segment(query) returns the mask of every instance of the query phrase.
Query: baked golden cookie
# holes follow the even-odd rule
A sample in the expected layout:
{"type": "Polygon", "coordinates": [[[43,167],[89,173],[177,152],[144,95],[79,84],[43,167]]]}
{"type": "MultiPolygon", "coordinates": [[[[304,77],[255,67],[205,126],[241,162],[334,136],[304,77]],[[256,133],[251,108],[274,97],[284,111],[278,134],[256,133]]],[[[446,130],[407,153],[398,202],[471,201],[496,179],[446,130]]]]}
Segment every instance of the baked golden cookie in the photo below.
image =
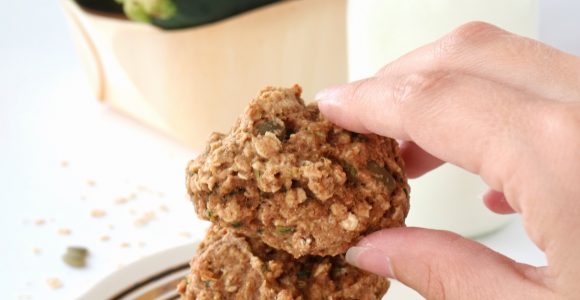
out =
{"type": "Polygon", "coordinates": [[[384,295],[390,283],[386,278],[364,272],[346,263],[343,255],[332,257],[305,256],[295,260],[290,254],[270,247],[258,240],[240,236],[230,229],[220,228],[213,224],[191,263],[191,273],[180,284],[178,288],[183,300],[226,300],[231,299],[282,300],[335,299],[378,300],[384,295]]]}
{"type": "Polygon", "coordinates": [[[260,239],[273,248],[286,251],[297,258],[306,255],[317,255],[321,256],[342,254],[362,236],[382,228],[404,226],[404,221],[409,209],[409,188],[396,140],[372,134],[363,135],[347,131],[331,123],[322,116],[315,104],[306,105],[300,97],[301,91],[299,85],[291,88],[265,88],[251,102],[228,134],[212,134],[205,152],[188,164],[187,171],[187,188],[199,216],[223,227],[230,228],[247,237],[260,239]]]}

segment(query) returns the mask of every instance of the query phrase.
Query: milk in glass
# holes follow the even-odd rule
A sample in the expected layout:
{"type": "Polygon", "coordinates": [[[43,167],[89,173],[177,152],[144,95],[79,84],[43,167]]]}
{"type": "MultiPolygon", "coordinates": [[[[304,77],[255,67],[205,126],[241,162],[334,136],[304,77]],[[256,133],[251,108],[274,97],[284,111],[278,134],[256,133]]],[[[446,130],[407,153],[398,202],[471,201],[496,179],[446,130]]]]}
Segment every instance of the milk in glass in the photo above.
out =
{"type": "MultiPolygon", "coordinates": [[[[470,21],[485,21],[515,33],[533,38],[537,37],[538,11],[538,0],[533,0],[348,0],[347,11],[347,26],[349,78],[351,81],[371,76],[377,72],[381,67],[413,49],[438,39],[455,28],[470,21]]],[[[447,164],[415,180],[411,180],[411,209],[406,225],[451,230],[470,237],[487,233],[500,227],[508,221],[510,217],[495,214],[486,209],[481,198],[488,186],[478,177],[452,165],[447,164]]]]}

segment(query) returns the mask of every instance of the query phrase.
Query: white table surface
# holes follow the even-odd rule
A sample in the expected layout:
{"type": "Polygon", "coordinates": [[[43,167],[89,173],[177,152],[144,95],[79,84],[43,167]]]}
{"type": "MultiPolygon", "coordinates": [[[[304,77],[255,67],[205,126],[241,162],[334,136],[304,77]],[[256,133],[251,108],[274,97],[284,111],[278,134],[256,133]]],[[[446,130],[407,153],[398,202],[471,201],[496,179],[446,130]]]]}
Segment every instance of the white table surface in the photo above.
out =
{"type": "MultiPolygon", "coordinates": [[[[207,225],[197,220],[185,194],[184,169],[187,161],[195,155],[192,151],[99,104],[90,93],[72,43],[63,14],[56,1],[37,0],[33,1],[5,1],[0,12],[0,201],[3,213],[0,222],[0,289],[3,299],[73,299],[102,278],[126,264],[152,253],[201,238],[207,225]],[[68,245],[83,245],[91,250],[87,268],[78,270],[65,266],[60,258],[68,245]],[[58,289],[49,288],[47,278],[58,278],[64,285],[58,289]],[[90,215],[95,210],[103,210],[105,215],[98,218],[90,215]],[[62,233],[70,229],[69,236],[62,233]]],[[[543,1],[541,38],[570,52],[580,53],[580,33],[574,15],[580,7],[572,1],[543,1]]],[[[504,229],[480,240],[486,245],[519,261],[537,265],[545,264],[545,258],[527,238],[517,217],[504,229]]]]}

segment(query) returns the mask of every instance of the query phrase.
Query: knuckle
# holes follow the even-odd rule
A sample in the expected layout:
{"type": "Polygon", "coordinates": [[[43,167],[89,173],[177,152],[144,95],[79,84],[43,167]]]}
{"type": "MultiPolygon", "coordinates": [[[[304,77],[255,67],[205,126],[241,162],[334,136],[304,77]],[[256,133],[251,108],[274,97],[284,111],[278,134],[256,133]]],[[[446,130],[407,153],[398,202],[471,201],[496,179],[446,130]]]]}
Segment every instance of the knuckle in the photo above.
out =
{"type": "MultiPolygon", "coordinates": [[[[470,291],[468,286],[465,286],[462,282],[462,278],[459,274],[463,273],[466,267],[459,262],[455,262],[448,260],[434,260],[429,263],[426,269],[427,274],[426,291],[429,299],[467,299],[466,296],[471,295],[476,295],[477,291],[470,291]]],[[[465,247],[464,238],[457,234],[451,232],[441,231],[437,231],[442,237],[452,248],[465,247]]]]}
{"type": "Polygon", "coordinates": [[[375,78],[371,77],[366,79],[355,81],[349,84],[348,87],[345,92],[345,99],[347,99],[354,100],[352,99],[360,100],[365,99],[368,88],[367,88],[375,78]]]}
{"type": "Polygon", "coordinates": [[[443,71],[435,71],[431,72],[421,72],[399,77],[395,82],[393,89],[393,98],[398,105],[409,106],[422,99],[431,98],[442,91],[449,82],[451,77],[450,73],[443,71]]]}
{"type": "Polygon", "coordinates": [[[437,72],[416,73],[398,78],[395,83],[391,91],[392,93],[393,105],[397,106],[402,116],[415,116],[412,118],[401,118],[400,123],[401,128],[408,133],[416,130],[419,123],[412,121],[419,119],[419,116],[431,113],[437,106],[433,100],[439,98],[439,95],[443,93],[452,77],[450,73],[442,71],[435,71],[437,72]]]}
{"type": "Polygon", "coordinates": [[[389,74],[393,74],[396,70],[395,65],[396,65],[396,61],[395,63],[392,62],[380,68],[378,72],[377,71],[376,76],[384,76],[389,74]]]}
{"type": "Polygon", "coordinates": [[[577,171],[580,167],[580,163],[577,152],[580,147],[580,103],[550,103],[547,109],[537,111],[540,121],[536,123],[529,135],[540,137],[532,140],[534,148],[538,150],[541,157],[548,158],[552,165],[560,166],[558,170],[560,174],[567,174],[566,181],[580,180],[580,175],[577,171]],[[558,155],[554,158],[552,147],[546,147],[546,145],[554,145],[558,150],[558,155]]]}
{"type": "Polygon", "coordinates": [[[438,271],[437,268],[428,264],[426,272],[427,272],[426,277],[427,282],[425,284],[426,289],[426,293],[430,299],[444,300],[447,297],[446,294],[445,286],[442,281],[438,271]]]}
{"type": "Polygon", "coordinates": [[[472,38],[474,37],[476,38],[496,33],[503,31],[495,26],[491,24],[485,22],[477,21],[473,21],[462,25],[455,29],[451,34],[464,39],[472,38]]]}
{"type": "Polygon", "coordinates": [[[348,99],[351,99],[360,98],[362,95],[366,81],[367,80],[360,80],[354,82],[349,85],[350,88],[348,89],[347,94],[348,99]]]}
{"type": "Polygon", "coordinates": [[[481,45],[493,37],[497,36],[503,31],[497,27],[484,22],[475,21],[467,23],[457,28],[445,36],[437,42],[434,48],[434,55],[435,59],[443,59],[452,58],[468,50],[481,45]]]}
{"type": "Polygon", "coordinates": [[[555,142],[563,142],[580,144],[580,139],[577,137],[580,136],[580,105],[576,103],[564,103],[557,102],[553,103],[547,103],[544,109],[539,109],[540,122],[537,123],[537,127],[533,130],[540,130],[543,139],[555,142]]]}

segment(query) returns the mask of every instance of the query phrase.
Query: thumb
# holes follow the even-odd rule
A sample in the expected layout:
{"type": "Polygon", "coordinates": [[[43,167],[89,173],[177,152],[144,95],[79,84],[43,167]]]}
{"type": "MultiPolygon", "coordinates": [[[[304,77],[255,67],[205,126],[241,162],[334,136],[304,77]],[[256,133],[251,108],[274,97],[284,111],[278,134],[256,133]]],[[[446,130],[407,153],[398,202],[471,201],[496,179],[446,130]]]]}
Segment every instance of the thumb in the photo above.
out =
{"type": "Polygon", "coordinates": [[[549,291],[542,283],[543,269],[518,263],[480,244],[450,232],[417,228],[393,228],[376,232],[361,240],[358,245],[349,249],[346,256],[348,262],[364,270],[395,279],[415,290],[428,299],[550,299],[549,291]]]}

